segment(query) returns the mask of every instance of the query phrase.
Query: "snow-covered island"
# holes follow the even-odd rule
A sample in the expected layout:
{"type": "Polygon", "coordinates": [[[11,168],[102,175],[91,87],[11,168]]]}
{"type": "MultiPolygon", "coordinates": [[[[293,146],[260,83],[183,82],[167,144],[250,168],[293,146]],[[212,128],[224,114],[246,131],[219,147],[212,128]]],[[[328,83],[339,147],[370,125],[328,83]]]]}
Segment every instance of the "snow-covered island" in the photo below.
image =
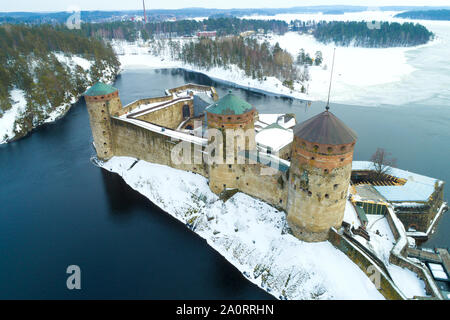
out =
{"type": "Polygon", "coordinates": [[[85,93],[96,154],[93,162],[104,169],[119,174],[127,184],[201,236],[250,280],[279,299],[409,299],[417,297],[443,298],[425,265],[407,257],[407,249],[416,247],[414,239],[409,237],[404,227],[412,223],[418,228],[428,228],[429,221],[418,224],[413,217],[398,217],[393,204],[399,204],[398,208],[409,207],[410,202],[423,202],[426,209],[421,216],[433,217],[441,214],[446,205],[442,200],[443,182],[396,169],[391,175],[375,176],[370,162],[353,161],[353,147],[356,141],[356,134],[333,114],[327,110],[297,125],[295,116],[287,114],[260,114],[252,105],[229,92],[220,99],[214,87],[188,84],[166,90],[166,96],[143,98],[122,107],[118,89],[98,82],[85,93]],[[222,153],[212,162],[207,157],[215,157],[217,150],[224,150],[225,140],[213,136],[226,126],[227,133],[241,136],[243,128],[248,141],[232,148],[238,154],[225,158],[231,162],[221,163],[222,153]],[[401,193],[401,200],[388,196],[401,193]],[[218,146],[211,145],[210,140],[217,141],[218,146]],[[434,208],[439,205],[441,211],[435,212],[434,208]],[[324,134],[318,130],[325,127],[324,134]]]}

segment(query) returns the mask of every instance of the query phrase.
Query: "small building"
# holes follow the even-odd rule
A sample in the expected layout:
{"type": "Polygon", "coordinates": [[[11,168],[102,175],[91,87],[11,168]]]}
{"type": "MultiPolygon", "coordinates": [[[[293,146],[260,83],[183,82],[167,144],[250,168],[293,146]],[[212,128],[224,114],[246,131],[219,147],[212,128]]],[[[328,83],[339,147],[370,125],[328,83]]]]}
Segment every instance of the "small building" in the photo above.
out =
{"type": "Polygon", "coordinates": [[[265,153],[271,154],[275,154],[279,157],[283,159],[289,160],[291,151],[291,144],[293,140],[293,133],[292,129],[287,129],[276,123],[273,123],[258,132],[255,137],[257,145],[258,150],[265,153]]]}
{"type": "Polygon", "coordinates": [[[403,223],[408,236],[418,239],[426,240],[439,217],[447,208],[447,206],[443,199],[444,182],[439,180],[396,168],[390,168],[387,174],[376,178],[370,173],[374,171],[373,163],[369,161],[354,161],[352,165],[352,189],[355,201],[364,207],[366,213],[375,214],[384,214],[383,207],[388,204],[393,206],[396,214],[403,223]]]}
{"type": "Polygon", "coordinates": [[[201,31],[197,32],[197,37],[205,37],[209,38],[216,37],[217,32],[215,31],[201,31]]]}

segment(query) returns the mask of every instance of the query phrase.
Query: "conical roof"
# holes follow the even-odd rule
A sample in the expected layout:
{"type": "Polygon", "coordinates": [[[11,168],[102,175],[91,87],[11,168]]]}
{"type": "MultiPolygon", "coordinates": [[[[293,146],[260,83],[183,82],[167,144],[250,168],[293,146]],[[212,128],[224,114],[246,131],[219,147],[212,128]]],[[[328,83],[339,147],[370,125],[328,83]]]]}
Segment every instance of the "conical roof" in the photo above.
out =
{"type": "Polygon", "coordinates": [[[309,142],[313,143],[334,145],[349,144],[356,141],[357,137],[356,133],[346,125],[332,113],[327,110],[301,123],[297,124],[294,128],[294,135],[309,142]]]}
{"type": "Polygon", "coordinates": [[[98,82],[96,83],[84,93],[84,95],[91,96],[100,96],[109,94],[117,91],[118,89],[114,87],[107,84],[105,84],[101,82],[98,82]]]}
{"type": "Polygon", "coordinates": [[[231,93],[229,93],[224,96],[214,103],[207,107],[206,111],[210,113],[225,115],[240,115],[248,112],[252,110],[254,107],[244,100],[236,96],[231,93]]]}

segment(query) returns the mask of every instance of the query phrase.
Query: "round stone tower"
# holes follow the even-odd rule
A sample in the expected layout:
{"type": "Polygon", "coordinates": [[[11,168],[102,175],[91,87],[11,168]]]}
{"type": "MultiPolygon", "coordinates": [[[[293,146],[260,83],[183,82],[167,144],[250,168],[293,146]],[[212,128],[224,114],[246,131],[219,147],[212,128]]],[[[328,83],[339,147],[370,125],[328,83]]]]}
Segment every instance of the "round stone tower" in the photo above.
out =
{"type": "Polygon", "coordinates": [[[113,141],[110,116],[120,110],[122,107],[121,101],[119,97],[118,89],[106,84],[98,82],[96,84],[87,90],[84,94],[90,119],[90,123],[96,151],[99,159],[110,159],[113,155],[113,141]]]}
{"type": "Polygon", "coordinates": [[[287,219],[292,231],[297,238],[306,241],[325,241],[328,237],[328,232],[331,227],[339,228],[343,222],[347,193],[350,181],[354,147],[357,137],[354,131],[347,126],[327,109],[327,110],[302,123],[298,124],[294,129],[294,139],[292,147],[290,173],[288,188],[287,219]]]}
{"type": "Polygon", "coordinates": [[[209,165],[209,182],[210,188],[214,193],[218,194],[227,188],[237,188],[238,183],[240,166],[238,163],[238,156],[244,157],[244,153],[256,150],[255,134],[254,127],[254,121],[256,110],[253,106],[240,98],[234,95],[230,92],[208,107],[206,111],[208,134],[209,143],[215,143],[217,147],[209,154],[220,161],[214,162],[209,165]],[[215,132],[221,135],[222,139],[214,142],[215,135],[211,129],[217,129],[215,132]],[[231,143],[233,143],[233,152],[226,153],[228,144],[231,151],[231,143]]]}

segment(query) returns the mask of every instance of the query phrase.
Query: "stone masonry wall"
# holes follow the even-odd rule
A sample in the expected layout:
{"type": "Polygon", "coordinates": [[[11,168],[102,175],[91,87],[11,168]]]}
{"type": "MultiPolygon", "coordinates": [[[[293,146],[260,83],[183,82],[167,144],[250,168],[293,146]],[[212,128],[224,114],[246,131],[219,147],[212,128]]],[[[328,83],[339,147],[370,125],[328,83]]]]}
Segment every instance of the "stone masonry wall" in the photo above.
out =
{"type": "MultiPolygon", "coordinates": [[[[168,137],[127,122],[112,118],[111,121],[111,126],[113,134],[114,146],[114,155],[119,156],[125,156],[134,157],[148,162],[160,164],[183,170],[195,172],[208,178],[207,166],[203,164],[195,164],[193,157],[190,164],[176,164],[171,160],[172,149],[178,144],[169,137],[168,137]]],[[[193,149],[195,145],[191,144],[192,156],[194,155],[193,149]]]]}
{"type": "Polygon", "coordinates": [[[171,105],[164,108],[141,115],[136,117],[137,119],[146,121],[161,126],[172,129],[176,129],[180,123],[184,120],[183,115],[183,106],[188,105],[189,107],[191,117],[193,114],[193,99],[187,100],[181,100],[171,105]]]}
{"type": "MultiPolygon", "coordinates": [[[[329,240],[331,244],[341,251],[347,256],[369,277],[373,276],[375,270],[379,270],[377,265],[369,258],[333,229],[331,229],[329,233],[329,240]]],[[[395,286],[384,274],[383,272],[379,272],[380,276],[379,280],[379,286],[378,290],[386,299],[391,300],[402,300],[404,299],[395,286]]]]}

